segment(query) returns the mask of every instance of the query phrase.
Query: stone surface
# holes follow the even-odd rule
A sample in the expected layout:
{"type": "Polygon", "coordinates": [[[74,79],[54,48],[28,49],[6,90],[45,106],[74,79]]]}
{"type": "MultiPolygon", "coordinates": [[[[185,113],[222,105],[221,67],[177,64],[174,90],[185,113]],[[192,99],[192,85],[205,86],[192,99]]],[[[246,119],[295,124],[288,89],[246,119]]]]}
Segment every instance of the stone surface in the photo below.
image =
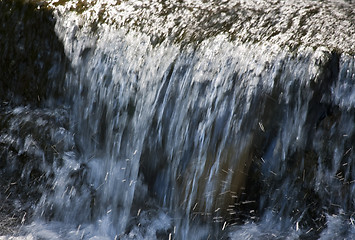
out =
{"type": "Polygon", "coordinates": [[[38,1],[13,1],[5,0],[0,2],[0,50],[1,54],[0,63],[0,96],[1,104],[8,103],[18,104],[21,103],[40,105],[47,97],[57,98],[62,94],[61,90],[65,74],[66,59],[63,50],[62,44],[57,38],[54,31],[55,21],[51,12],[38,1]]]}
{"type": "Polygon", "coordinates": [[[151,1],[78,1],[69,3],[65,1],[52,1],[49,5],[55,8],[65,6],[65,9],[78,12],[89,21],[83,21],[82,25],[89,24],[95,32],[97,25],[105,23],[118,28],[124,27],[129,30],[133,29],[148,34],[151,38],[151,42],[155,45],[166,39],[187,44],[200,41],[218,34],[225,34],[231,39],[235,39],[244,42],[259,43],[268,42],[276,44],[292,51],[296,50],[301,46],[316,48],[321,46],[343,53],[355,53],[355,3],[351,1],[337,1],[333,0],[317,1],[298,0],[294,1],[276,0],[259,0],[245,1],[241,0],[223,1],[176,1],[155,0],[151,1]]]}

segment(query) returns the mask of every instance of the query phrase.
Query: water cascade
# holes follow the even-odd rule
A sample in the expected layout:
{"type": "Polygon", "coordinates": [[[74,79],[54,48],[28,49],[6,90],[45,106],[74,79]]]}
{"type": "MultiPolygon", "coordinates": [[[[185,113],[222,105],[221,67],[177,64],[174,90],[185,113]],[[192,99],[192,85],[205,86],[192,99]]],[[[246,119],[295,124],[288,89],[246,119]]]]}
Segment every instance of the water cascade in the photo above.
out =
{"type": "Polygon", "coordinates": [[[355,239],[355,177],[354,168],[355,118],[355,5],[350,1],[222,1],[91,1],[2,1],[0,7],[2,19],[0,48],[3,52],[0,82],[0,174],[2,178],[0,194],[0,239],[291,239],[355,239]],[[31,32],[41,21],[45,26],[31,32]]]}

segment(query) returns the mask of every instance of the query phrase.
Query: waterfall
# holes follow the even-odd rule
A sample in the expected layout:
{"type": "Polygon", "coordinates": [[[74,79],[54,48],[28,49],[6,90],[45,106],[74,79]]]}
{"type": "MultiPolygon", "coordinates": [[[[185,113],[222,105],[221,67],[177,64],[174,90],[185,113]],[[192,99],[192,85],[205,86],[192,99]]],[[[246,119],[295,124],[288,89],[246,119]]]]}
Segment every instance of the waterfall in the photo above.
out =
{"type": "Polygon", "coordinates": [[[32,218],[21,227],[15,239],[289,239],[310,238],[315,239],[350,238],[354,235],[355,182],[353,148],[355,139],[354,90],[352,84],[355,80],[354,36],[355,30],[352,3],[328,1],[324,3],[301,2],[294,11],[295,3],[275,1],[259,1],[220,3],[152,1],[126,1],[114,3],[107,1],[69,2],[52,1],[43,7],[52,11],[56,21],[54,31],[61,43],[66,60],[63,68],[52,68],[60,80],[49,83],[45,103],[35,106],[18,101],[14,106],[1,105],[0,126],[1,159],[6,158],[5,163],[0,162],[2,174],[18,173],[22,183],[31,189],[29,202],[32,218]],[[337,36],[321,32],[316,37],[317,19],[330,32],[337,23],[340,29],[337,36]],[[333,13],[332,8],[343,14],[345,20],[333,13]]]}

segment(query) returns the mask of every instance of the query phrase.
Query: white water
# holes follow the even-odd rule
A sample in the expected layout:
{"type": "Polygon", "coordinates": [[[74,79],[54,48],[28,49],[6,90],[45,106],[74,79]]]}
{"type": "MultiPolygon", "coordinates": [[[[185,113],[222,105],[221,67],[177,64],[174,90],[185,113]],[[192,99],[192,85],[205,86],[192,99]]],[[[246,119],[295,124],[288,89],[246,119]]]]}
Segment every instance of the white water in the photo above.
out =
{"type": "Polygon", "coordinates": [[[354,80],[354,57],[344,54],[340,56],[338,75],[330,90],[319,97],[319,103],[337,105],[343,113],[337,123],[330,126],[329,132],[316,129],[309,121],[318,121],[318,109],[314,110],[316,120],[310,119],[315,91],[313,85],[323,81],[322,70],[333,54],[327,47],[320,47],[315,50],[301,46],[294,54],[274,43],[249,44],[229,40],[225,34],[219,34],[196,44],[192,43],[184,46],[166,40],[153,47],[151,39],[147,34],[123,28],[118,30],[111,25],[99,24],[94,35],[91,31],[84,15],[58,8],[56,31],[63,44],[71,65],[65,79],[70,130],[80,151],[66,151],[63,155],[64,164],[53,167],[52,191],[44,192],[36,208],[33,223],[21,228],[20,236],[3,238],[22,239],[156,239],[160,233],[162,239],[216,239],[220,238],[243,239],[297,239],[303,234],[317,230],[299,225],[310,207],[299,202],[300,178],[312,179],[309,185],[320,196],[332,196],[330,202],[337,206],[337,212],[324,216],[327,225],[320,235],[320,239],[351,238],[354,232],[353,218],[348,216],[353,204],[354,187],[350,183],[344,200],[337,189],[346,183],[334,180],[342,166],[348,165],[346,179],[355,179],[350,168],[353,163],[352,154],[344,163],[343,156],[349,155],[349,139],[354,131],[352,111],[354,107],[354,90],[349,86],[354,80]],[[228,220],[236,215],[233,210],[243,188],[250,167],[260,166],[261,180],[270,189],[263,189],[258,207],[264,209],[261,218],[254,222],[252,217],[240,225],[228,220]],[[300,151],[308,149],[309,136],[315,137],[310,146],[318,155],[310,174],[306,157],[301,155],[301,164],[290,170],[290,161],[300,151]],[[254,147],[264,147],[256,155],[254,147]],[[330,165],[325,163],[331,155],[330,165]],[[329,142],[324,142],[323,137],[328,137],[329,142]],[[328,146],[329,153],[323,153],[328,146]],[[251,159],[257,163],[252,166],[251,159]]]}

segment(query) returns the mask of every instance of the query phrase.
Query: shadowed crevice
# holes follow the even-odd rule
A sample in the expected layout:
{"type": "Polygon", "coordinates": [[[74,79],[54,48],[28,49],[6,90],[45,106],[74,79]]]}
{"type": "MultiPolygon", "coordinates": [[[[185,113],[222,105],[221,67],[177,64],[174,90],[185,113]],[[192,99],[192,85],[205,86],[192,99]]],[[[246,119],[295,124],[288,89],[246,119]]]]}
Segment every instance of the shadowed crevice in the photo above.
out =
{"type": "Polygon", "coordinates": [[[32,1],[30,2],[5,0],[0,2],[0,50],[1,54],[0,63],[0,99],[2,103],[19,104],[43,105],[43,101],[52,97],[58,99],[63,93],[63,84],[67,60],[61,43],[54,32],[55,21],[52,12],[43,3],[32,1]]]}

